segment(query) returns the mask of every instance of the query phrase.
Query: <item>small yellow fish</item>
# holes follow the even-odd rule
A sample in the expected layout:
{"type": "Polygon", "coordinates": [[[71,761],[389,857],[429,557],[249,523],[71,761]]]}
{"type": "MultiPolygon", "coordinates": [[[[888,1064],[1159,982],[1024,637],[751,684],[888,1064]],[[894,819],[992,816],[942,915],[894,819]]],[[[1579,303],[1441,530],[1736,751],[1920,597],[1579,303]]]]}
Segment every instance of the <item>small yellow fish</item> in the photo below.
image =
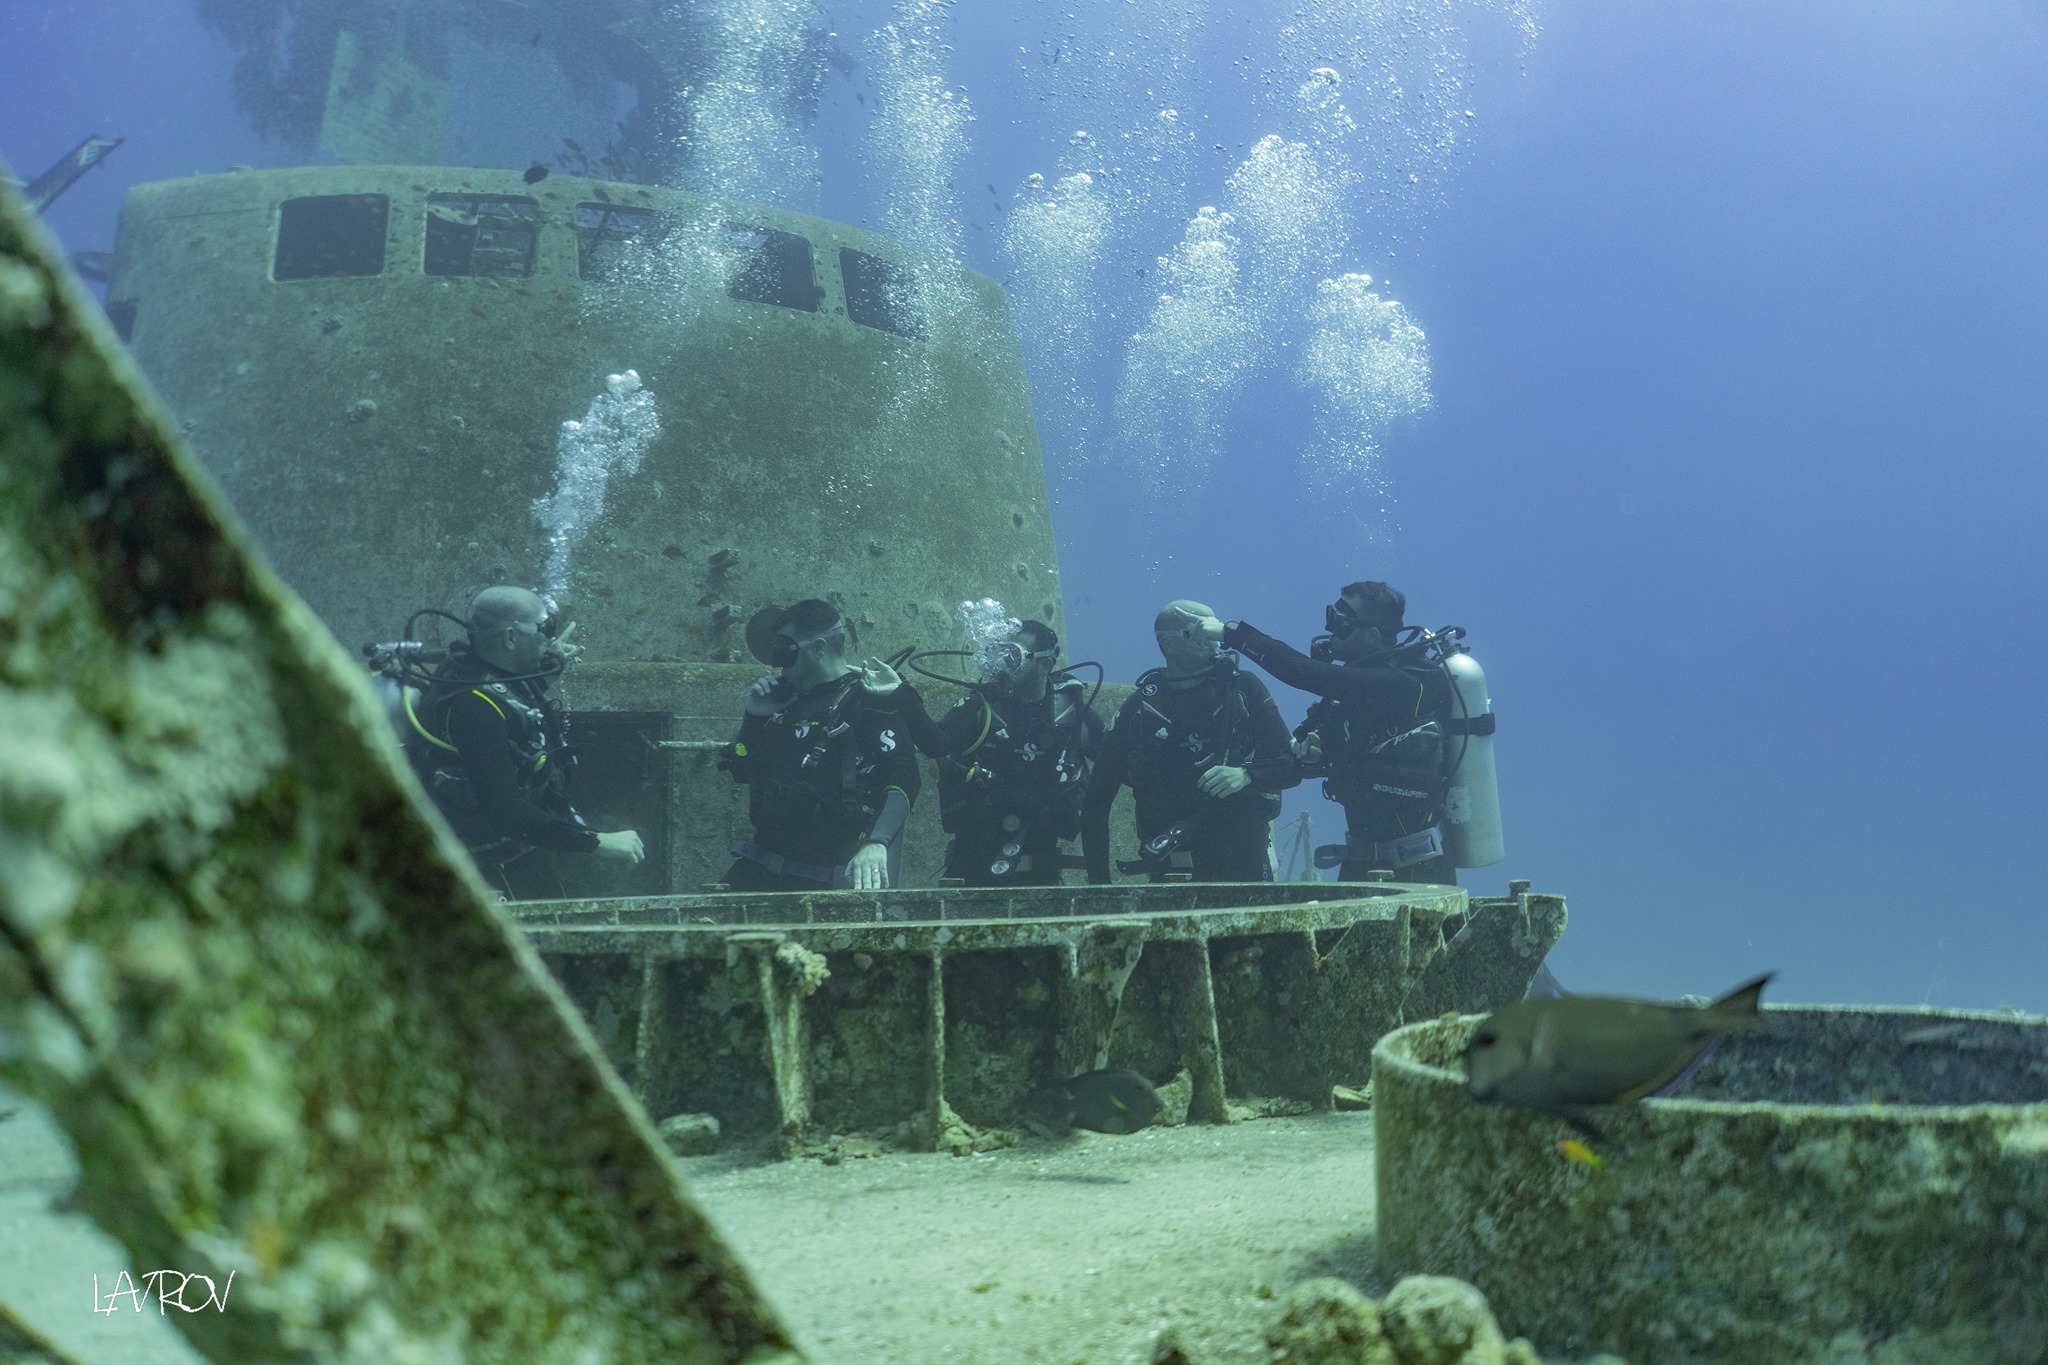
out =
{"type": "Polygon", "coordinates": [[[1576,1139],[1560,1140],[1556,1145],[1556,1150],[1569,1161],[1597,1171],[1603,1166],[1603,1159],[1586,1144],[1576,1139]]]}

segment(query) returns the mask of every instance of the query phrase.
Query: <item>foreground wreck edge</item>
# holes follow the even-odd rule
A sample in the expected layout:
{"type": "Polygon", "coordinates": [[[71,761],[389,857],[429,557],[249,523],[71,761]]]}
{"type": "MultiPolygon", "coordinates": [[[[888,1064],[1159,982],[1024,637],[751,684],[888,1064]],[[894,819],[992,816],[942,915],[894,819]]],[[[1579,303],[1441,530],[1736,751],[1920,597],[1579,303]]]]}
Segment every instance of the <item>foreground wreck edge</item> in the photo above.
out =
{"type": "Polygon", "coordinates": [[[82,1207],[141,1264],[235,1278],[232,1311],[178,1316],[193,1344],[215,1361],[794,1361],[787,1332],[692,1201],[642,1116],[534,955],[428,819],[347,657],[257,557],[14,192],[0,188],[0,1077],[46,1104],[79,1150],[82,1207]]]}

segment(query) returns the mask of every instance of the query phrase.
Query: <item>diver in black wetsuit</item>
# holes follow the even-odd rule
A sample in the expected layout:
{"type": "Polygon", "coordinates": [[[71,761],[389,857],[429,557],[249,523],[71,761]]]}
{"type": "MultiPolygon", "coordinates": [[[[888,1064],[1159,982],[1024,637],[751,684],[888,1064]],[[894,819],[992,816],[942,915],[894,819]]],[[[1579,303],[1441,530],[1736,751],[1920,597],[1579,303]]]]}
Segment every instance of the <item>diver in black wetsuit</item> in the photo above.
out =
{"type": "Polygon", "coordinates": [[[758,613],[747,634],[757,657],[778,667],[748,690],[740,733],[723,765],[748,788],[753,837],[734,846],[736,858],[723,880],[735,891],[852,889],[881,890],[896,882],[898,839],[922,781],[898,699],[869,684],[874,675],[891,672],[877,659],[865,670],[846,659],[851,627],[832,604],[811,598],[783,610],[758,613]]]}
{"type": "Polygon", "coordinates": [[[1061,840],[1079,836],[1083,795],[1105,727],[1085,701],[1083,682],[1069,677],[1053,682],[1060,649],[1057,634],[1042,622],[1026,620],[995,651],[995,664],[971,694],[936,722],[936,734],[920,735],[920,745],[938,761],[942,826],[950,836],[944,873],[971,886],[1056,885],[1062,881],[1061,840]]]}
{"type": "Polygon", "coordinates": [[[1381,581],[1350,583],[1326,610],[1326,635],[1311,658],[1239,621],[1202,623],[1203,634],[1259,665],[1279,681],[1319,696],[1297,733],[1296,757],[1326,767],[1325,795],[1343,804],[1348,830],[1340,855],[1340,881],[1363,881],[1370,869],[1391,870],[1398,881],[1456,885],[1456,871],[1444,847],[1441,819],[1449,779],[1445,743],[1453,711],[1452,683],[1442,667],[1411,656],[1395,645],[1404,628],[1405,596],[1381,581]]]}
{"type": "Polygon", "coordinates": [[[1108,816],[1118,788],[1132,787],[1144,869],[1155,878],[1178,871],[1204,882],[1271,881],[1270,826],[1280,804],[1279,793],[1302,779],[1284,722],[1265,685],[1216,649],[1222,626],[1207,607],[1192,601],[1169,602],[1155,620],[1155,637],[1167,665],[1144,674],[1109,729],[1081,811],[1089,882],[1111,881],[1108,816]]]}
{"type": "Polygon", "coordinates": [[[428,791],[491,884],[513,899],[561,892],[527,856],[537,849],[584,853],[637,865],[644,857],[644,845],[636,831],[600,832],[587,827],[570,802],[560,714],[547,694],[548,681],[562,670],[566,651],[557,647],[558,620],[550,602],[523,588],[494,587],[477,595],[466,612],[467,643],[458,642],[427,684],[412,713],[406,737],[409,756],[428,791]]]}

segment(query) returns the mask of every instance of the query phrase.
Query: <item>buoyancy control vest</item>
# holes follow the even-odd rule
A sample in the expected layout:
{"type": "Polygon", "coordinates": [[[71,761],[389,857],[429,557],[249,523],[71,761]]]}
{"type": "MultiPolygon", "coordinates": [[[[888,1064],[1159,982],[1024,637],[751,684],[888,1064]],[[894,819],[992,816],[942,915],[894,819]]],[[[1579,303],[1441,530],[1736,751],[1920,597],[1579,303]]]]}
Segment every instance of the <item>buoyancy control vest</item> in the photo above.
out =
{"type": "Polygon", "coordinates": [[[1065,681],[1053,687],[1045,715],[1031,714],[1036,704],[1016,704],[980,688],[964,706],[978,709],[977,734],[942,766],[942,822],[948,833],[964,837],[992,837],[999,831],[1026,844],[1025,831],[1053,840],[1075,837],[1098,724],[1091,727],[1080,681],[1065,681]],[[1023,717],[1014,720],[1004,710],[1023,717]]]}
{"type": "Polygon", "coordinates": [[[722,765],[752,789],[752,805],[757,826],[764,820],[794,822],[823,818],[835,823],[866,826],[880,812],[881,799],[866,779],[872,771],[872,757],[864,765],[858,724],[864,696],[858,671],[846,675],[821,698],[798,697],[766,720],[768,729],[757,737],[752,748],[742,739],[722,765]]]}
{"type": "MultiPolygon", "coordinates": [[[[1214,765],[1243,766],[1251,760],[1256,741],[1252,735],[1251,706],[1244,696],[1243,677],[1234,655],[1225,654],[1209,678],[1221,680],[1222,697],[1206,715],[1190,719],[1172,714],[1175,709],[1165,699],[1167,694],[1211,696],[1210,679],[1193,689],[1170,689],[1165,668],[1154,668],[1141,675],[1120,717],[1119,729],[1129,723],[1130,773],[1133,788],[1154,784],[1192,787],[1214,765]]],[[[1281,804],[1280,793],[1250,791],[1218,803],[1203,802],[1197,809],[1218,812],[1243,799],[1254,805],[1263,820],[1277,817],[1281,804]]]]}
{"type": "Polygon", "coordinates": [[[1453,710],[1442,668],[1433,662],[1425,666],[1390,665],[1408,683],[1406,705],[1369,706],[1340,698],[1324,698],[1311,705],[1297,735],[1315,731],[1320,737],[1326,769],[1325,797],[1344,805],[1353,838],[1379,839],[1426,829],[1439,821],[1449,782],[1446,734],[1453,710]]]}
{"type": "Polygon", "coordinates": [[[465,651],[452,654],[417,701],[409,689],[400,698],[409,725],[405,735],[405,751],[422,784],[454,828],[472,847],[496,841],[497,836],[485,828],[486,819],[450,734],[452,709],[472,698],[502,717],[520,796],[552,813],[574,818],[566,783],[574,757],[564,742],[559,715],[534,684],[495,679],[483,663],[465,651]]]}

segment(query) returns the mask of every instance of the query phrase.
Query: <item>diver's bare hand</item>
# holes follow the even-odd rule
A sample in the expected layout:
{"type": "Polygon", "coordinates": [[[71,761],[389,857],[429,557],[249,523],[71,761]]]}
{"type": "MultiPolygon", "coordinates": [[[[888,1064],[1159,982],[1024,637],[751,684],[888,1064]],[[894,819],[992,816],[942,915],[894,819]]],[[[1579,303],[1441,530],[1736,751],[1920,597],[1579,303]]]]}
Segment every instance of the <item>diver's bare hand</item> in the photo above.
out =
{"type": "Polygon", "coordinates": [[[880,890],[888,888],[888,850],[885,844],[869,842],[863,845],[849,863],[848,870],[853,890],[880,890]]]}
{"type": "Polygon", "coordinates": [[[870,656],[860,668],[862,686],[867,692],[878,695],[890,695],[902,685],[901,675],[884,660],[870,656]]]}
{"type": "Polygon", "coordinates": [[[1322,763],[1324,754],[1320,734],[1312,731],[1290,742],[1290,750],[1294,758],[1299,762],[1312,765],[1322,763]]]}
{"type": "Polygon", "coordinates": [[[1225,623],[1219,618],[1210,616],[1196,619],[1192,625],[1193,634],[1198,637],[1221,641],[1225,633],[1225,623]]]}
{"type": "Polygon", "coordinates": [[[612,832],[599,832],[597,856],[603,859],[621,861],[631,865],[638,865],[644,860],[645,852],[643,841],[636,830],[625,830],[612,832]]]}
{"type": "Polygon", "coordinates": [[[1251,777],[1243,767],[1219,764],[1211,767],[1203,774],[1198,783],[1199,790],[1206,796],[1219,799],[1233,795],[1251,786],[1251,777]]]}
{"type": "Polygon", "coordinates": [[[571,621],[549,645],[549,651],[561,657],[565,664],[576,661],[583,652],[583,646],[571,642],[571,638],[575,631],[578,623],[571,621]]]}
{"type": "Polygon", "coordinates": [[[781,679],[774,674],[763,677],[750,687],[744,702],[745,714],[763,717],[772,716],[779,708],[779,695],[781,688],[781,679]]]}

